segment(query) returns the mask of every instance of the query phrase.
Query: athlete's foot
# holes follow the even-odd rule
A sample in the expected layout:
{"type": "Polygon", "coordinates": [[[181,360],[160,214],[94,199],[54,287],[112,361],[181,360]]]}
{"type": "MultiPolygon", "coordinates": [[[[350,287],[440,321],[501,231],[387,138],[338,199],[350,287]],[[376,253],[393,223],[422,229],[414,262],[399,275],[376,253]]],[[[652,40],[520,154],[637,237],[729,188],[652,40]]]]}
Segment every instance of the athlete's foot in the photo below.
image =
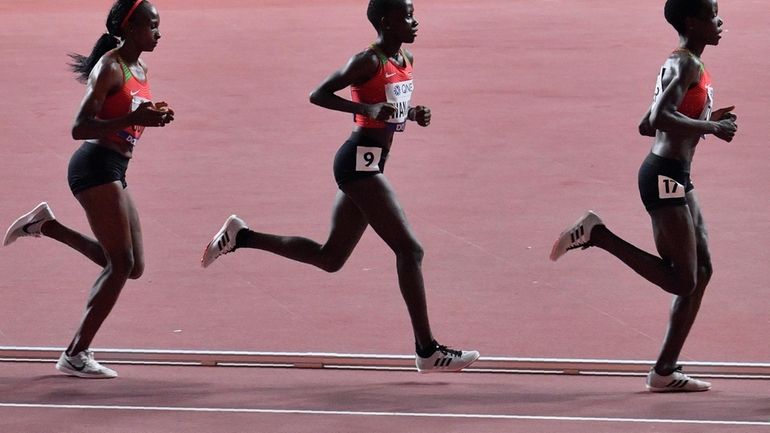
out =
{"type": "Polygon", "coordinates": [[[243,229],[248,229],[246,223],[241,219],[235,215],[231,215],[225,222],[221,229],[215,235],[212,240],[205,248],[201,261],[201,265],[205,268],[215,261],[219,257],[235,250],[236,246],[236,238],[239,231],[243,229]]]}
{"type": "Polygon", "coordinates": [[[3,245],[6,246],[12,243],[20,237],[32,236],[36,237],[40,237],[42,233],[41,228],[44,223],[55,219],[52,211],[46,202],[42,202],[29,212],[18,218],[7,230],[4,238],[3,245]]]}
{"type": "Polygon", "coordinates": [[[434,342],[435,345],[433,353],[424,357],[418,353],[416,356],[416,366],[419,373],[448,372],[454,372],[459,371],[469,366],[479,358],[479,352],[475,351],[466,351],[454,350],[434,342]]]}
{"type": "Polygon", "coordinates": [[[646,384],[647,389],[651,392],[695,392],[706,391],[711,388],[711,383],[692,378],[682,372],[682,367],[678,366],[670,375],[661,375],[656,372],[654,368],[651,369],[647,377],[646,384]]]}
{"type": "Polygon", "coordinates": [[[550,254],[550,259],[555,262],[568,251],[574,249],[579,248],[584,249],[592,246],[591,239],[591,232],[594,227],[598,225],[603,225],[602,220],[594,212],[590,210],[574,224],[560,234],[559,238],[555,241],[550,254]]]}
{"type": "Polygon", "coordinates": [[[56,369],[67,375],[91,379],[105,379],[114,378],[118,376],[117,372],[109,368],[103,366],[94,360],[93,353],[89,350],[85,350],[69,357],[65,352],[62,353],[56,365],[56,369]]]}

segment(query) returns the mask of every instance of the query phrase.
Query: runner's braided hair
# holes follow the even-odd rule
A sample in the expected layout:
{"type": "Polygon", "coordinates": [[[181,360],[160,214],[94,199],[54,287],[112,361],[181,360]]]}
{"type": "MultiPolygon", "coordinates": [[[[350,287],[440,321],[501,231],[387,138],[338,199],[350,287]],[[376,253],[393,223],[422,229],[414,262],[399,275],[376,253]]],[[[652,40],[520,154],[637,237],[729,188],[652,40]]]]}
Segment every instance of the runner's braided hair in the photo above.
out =
{"type": "MultiPolygon", "coordinates": [[[[78,82],[86,83],[93,68],[104,54],[113,49],[119,46],[119,40],[123,38],[121,25],[125,17],[134,5],[135,0],[116,0],[109,12],[106,22],[107,31],[96,42],[89,56],[85,56],[75,53],[69,54],[73,62],[68,64],[77,75],[78,82]]],[[[136,16],[135,12],[129,20],[136,16]]]]}
{"type": "Polygon", "coordinates": [[[367,17],[378,32],[380,29],[382,19],[388,11],[401,6],[401,0],[370,0],[367,9],[367,17]]]}
{"type": "Polygon", "coordinates": [[[679,34],[685,34],[687,31],[685,19],[687,18],[698,17],[702,15],[707,5],[705,0],[667,0],[664,7],[664,15],[666,20],[676,29],[679,34]]]}

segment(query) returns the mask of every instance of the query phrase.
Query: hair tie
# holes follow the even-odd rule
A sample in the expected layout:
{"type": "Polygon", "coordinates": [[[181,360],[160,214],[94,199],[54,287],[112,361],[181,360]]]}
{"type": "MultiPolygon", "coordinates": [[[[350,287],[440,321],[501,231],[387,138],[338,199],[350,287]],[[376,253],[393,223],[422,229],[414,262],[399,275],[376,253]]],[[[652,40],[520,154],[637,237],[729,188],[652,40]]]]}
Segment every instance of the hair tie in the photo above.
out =
{"type": "Polygon", "coordinates": [[[122,21],[120,26],[121,28],[125,26],[129,19],[132,15],[136,9],[144,0],[136,0],[136,1],[130,9],[125,17],[122,21]]]}

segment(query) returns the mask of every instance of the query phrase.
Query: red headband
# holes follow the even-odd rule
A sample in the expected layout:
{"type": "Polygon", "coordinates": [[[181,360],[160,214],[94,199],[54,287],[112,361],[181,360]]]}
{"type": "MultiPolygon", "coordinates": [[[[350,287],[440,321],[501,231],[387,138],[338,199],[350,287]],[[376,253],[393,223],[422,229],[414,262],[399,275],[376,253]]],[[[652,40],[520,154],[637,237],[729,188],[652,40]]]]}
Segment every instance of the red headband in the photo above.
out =
{"type": "Polygon", "coordinates": [[[144,0],[136,0],[136,1],[127,14],[121,23],[120,27],[124,27],[136,9],[144,0]]]}

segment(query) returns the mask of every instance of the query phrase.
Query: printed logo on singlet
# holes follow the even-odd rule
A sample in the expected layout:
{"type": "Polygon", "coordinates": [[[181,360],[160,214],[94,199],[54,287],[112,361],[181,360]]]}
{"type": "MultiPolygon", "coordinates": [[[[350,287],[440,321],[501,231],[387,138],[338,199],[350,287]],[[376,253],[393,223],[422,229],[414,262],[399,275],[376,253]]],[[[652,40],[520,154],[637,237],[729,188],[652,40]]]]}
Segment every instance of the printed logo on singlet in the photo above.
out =
{"type": "Polygon", "coordinates": [[[382,148],[377,147],[357,146],[356,151],[356,172],[380,172],[379,162],[381,161],[382,152],[382,148]]]}
{"type": "Polygon", "coordinates": [[[658,196],[660,199],[681,198],[685,198],[685,187],[679,183],[675,180],[666,176],[658,175],[658,196]]]}
{"type": "Polygon", "coordinates": [[[396,107],[396,111],[386,122],[392,125],[396,132],[404,131],[413,89],[413,81],[409,80],[394,83],[387,83],[385,86],[386,101],[396,107]]]}

